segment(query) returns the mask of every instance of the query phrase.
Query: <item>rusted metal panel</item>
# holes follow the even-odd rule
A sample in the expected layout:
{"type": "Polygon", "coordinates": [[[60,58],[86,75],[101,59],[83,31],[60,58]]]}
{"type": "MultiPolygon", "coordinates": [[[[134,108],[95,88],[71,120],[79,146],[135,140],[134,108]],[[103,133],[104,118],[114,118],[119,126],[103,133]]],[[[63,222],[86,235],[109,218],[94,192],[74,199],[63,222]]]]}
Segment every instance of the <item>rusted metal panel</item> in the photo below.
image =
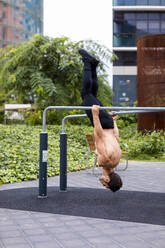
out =
{"type": "MultiPolygon", "coordinates": [[[[161,107],[165,106],[165,34],[161,35],[155,35],[147,36],[142,38],[137,41],[137,98],[139,107],[161,107]]],[[[165,113],[148,113],[144,114],[138,114],[138,131],[153,130],[158,130],[162,129],[165,130],[165,113]]]]}

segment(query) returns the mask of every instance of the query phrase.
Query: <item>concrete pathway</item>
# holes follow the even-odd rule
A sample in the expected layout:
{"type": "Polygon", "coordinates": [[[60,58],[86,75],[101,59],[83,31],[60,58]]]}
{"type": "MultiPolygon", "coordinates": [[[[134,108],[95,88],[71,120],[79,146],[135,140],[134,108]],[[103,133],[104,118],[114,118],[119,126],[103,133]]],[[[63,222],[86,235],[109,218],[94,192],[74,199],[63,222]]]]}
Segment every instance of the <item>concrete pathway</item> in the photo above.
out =
{"type": "MultiPolygon", "coordinates": [[[[12,199],[7,199],[3,197],[6,192],[13,200],[19,198],[19,193],[23,190],[30,192],[35,190],[35,195],[37,199],[38,187],[38,181],[0,185],[0,248],[91,248],[101,248],[105,247],[116,248],[165,248],[165,224],[160,224],[152,223],[152,215],[154,220],[158,212],[151,209],[148,214],[151,218],[149,223],[147,217],[139,218],[133,215],[129,221],[122,220],[122,212],[125,211],[128,217],[130,209],[120,209],[121,217],[110,219],[97,217],[84,216],[79,213],[75,216],[66,213],[62,214],[56,213],[56,205],[54,209],[52,201],[52,211],[46,211],[46,207],[47,203],[51,198],[54,193],[53,188],[59,186],[59,177],[48,178],[48,186],[50,190],[50,196],[48,191],[48,199],[40,199],[39,205],[44,206],[45,211],[33,211],[34,194],[32,194],[32,202],[28,210],[20,208],[22,203],[18,201],[18,205],[15,209],[12,204],[12,199]]],[[[71,173],[68,174],[68,192],[64,193],[66,197],[70,197],[69,193],[76,189],[76,195],[80,189],[80,194],[84,192],[88,189],[92,192],[97,193],[92,197],[97,197],[98,191],[110,196],[118,204],[119,199],[124,199],[125,194],[132,197],[132,204],[134,201],[134,194],[136,198],[135,207],[141,208],[140,204],[146,204],[145,199],[152,193],[154,197],[158,197],[158,203],[161,208],[164,203],[164,211],[160,223],[165,223],[165,163],[130,162],[127,170],[118,172],[123,180],[123,187],[119,194],[114,194],[101,186],[98,180],[100,170],[95,171],[95,175],[93,175],[91,170],[71,173]],[[142,203],[138,204],[138,199],[143,199],[142,203]],[[144,198],[140,198],[142,194],[144,198]]],[[[95,212],[95,206],[92,204],[94,214],[95,212]]],[[[113,211],[110,207],[109,212],[113,211]]],[[[89,199],[89,207],[91,203],[89,199]]]]}

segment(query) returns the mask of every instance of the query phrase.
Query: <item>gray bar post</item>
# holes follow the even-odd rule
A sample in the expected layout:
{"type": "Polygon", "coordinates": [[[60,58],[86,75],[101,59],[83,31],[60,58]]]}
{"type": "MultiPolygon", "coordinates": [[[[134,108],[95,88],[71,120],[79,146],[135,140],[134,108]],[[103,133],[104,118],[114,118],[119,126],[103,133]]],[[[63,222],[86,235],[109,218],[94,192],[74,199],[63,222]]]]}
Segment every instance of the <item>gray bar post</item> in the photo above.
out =
{"type": "Polygon", "coordinates": [[[39,198],[46,198],[47,196],[47,160],[48,150],[47,152],[48,144],[48,134],[45,132],[41,132],[40,135],[40,147],[39,164],[39,198]]]}
{"type": "Polygon", "coordinates": [[[60,192],[66,192],[67,190],[67,134],[65,133],[61,133],[60,136],[60,192]]]}

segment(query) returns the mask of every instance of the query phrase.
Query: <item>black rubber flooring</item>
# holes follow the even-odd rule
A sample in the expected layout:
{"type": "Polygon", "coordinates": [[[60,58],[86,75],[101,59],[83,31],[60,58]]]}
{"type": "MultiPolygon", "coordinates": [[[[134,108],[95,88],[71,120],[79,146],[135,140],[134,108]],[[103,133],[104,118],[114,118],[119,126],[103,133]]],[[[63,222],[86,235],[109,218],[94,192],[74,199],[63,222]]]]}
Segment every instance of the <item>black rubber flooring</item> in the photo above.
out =
{"type": "Polygon", "coordinates": [[[108,190],[101,189],[83,188],[68,188],[68,192],[59,192],[59,188],[55,187],[48,187],[48,198],[44,199],[38,199],[38,188],[32,188],[23,188],[6,190],[0,191],[0,208],[14,209],[17,210],[32,211],[56,214],[69,215],[112,220],[134,222],[152,224],[161,225],[165,225],[165,194],[163,193],[142,192],[132,191],[126,191],[122,190],[118,192],[114,193],[108,190]]]}

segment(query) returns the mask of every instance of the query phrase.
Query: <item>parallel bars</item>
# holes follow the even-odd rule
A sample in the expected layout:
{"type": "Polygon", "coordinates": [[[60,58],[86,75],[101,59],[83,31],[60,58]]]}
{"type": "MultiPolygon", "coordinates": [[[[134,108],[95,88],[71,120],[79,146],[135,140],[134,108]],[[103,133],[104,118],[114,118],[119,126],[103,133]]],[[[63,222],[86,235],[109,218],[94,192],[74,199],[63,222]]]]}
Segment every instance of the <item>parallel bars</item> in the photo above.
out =
{"type": "MultiPolygon", "coordinates": [[[[39,165],[39,198],[46,198],[47,196],[47,160],[48,150],[47,152],[48,144],[48,135],[46,131],[46,114],[48,110],[64,109],[71,110],[77,109],[78,110],[88,110],[92,108],[91,106],[50,106],[46,108],[45,109],[43,113],[43,124],[42,128],[43,130],[40,134],[40,144],[39,165]]],[[[60,134],[60,192],[66,192],[67,188],[67,136],[65,132],[65,120],[69,118],[87,117],[86,113],[83,115],[71,115],[65,116],[63,120],[62,121],[62,131],[60,134]]],[[[156,112],[160,112],[165,111],[165,107],[100,107],[100,109],[103,109],[113,111],[120,110],[119,112],[114,112],[114,115],[129,114],[143,113],[156,112]],[[122,110],[126,110],[124,111],[120,111],[122,110]]]]}

